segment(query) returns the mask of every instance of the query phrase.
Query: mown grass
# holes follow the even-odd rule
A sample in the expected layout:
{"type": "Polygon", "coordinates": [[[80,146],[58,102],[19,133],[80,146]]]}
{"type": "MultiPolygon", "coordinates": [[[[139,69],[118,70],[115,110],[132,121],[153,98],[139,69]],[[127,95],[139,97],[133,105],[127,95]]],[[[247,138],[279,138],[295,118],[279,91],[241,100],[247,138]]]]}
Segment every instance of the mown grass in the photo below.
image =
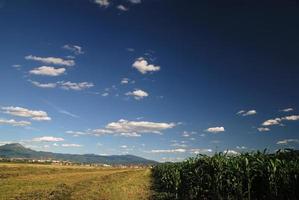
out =
{"type": "Polygon", "coordinates": [[[141,199],[149,199],[151,194],[151,173],[150,169],[127,169],[105,168],[70,166],[35,165],[27,164],[0,164],[0,199],[3,200],[9,199],[26,200],[48,199],[52,200],[76,200],[90,200],[117,200],[121,199],[125,200],[130,199],[134,200],[141,199]]]}

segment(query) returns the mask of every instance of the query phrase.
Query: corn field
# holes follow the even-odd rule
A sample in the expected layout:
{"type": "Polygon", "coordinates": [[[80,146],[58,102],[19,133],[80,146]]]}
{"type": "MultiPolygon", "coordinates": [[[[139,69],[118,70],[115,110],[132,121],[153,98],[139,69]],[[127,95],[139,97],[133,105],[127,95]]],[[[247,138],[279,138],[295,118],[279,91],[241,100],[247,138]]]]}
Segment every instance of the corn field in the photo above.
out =
{"type": "Polygon", "coordinates": [[[299,156],[298,152],[288,150],[286,153],[280,151],[275,154],[266,154],[266,152],[259,152],[245,153],[235,156],[231,156],[221,153],[215,154],[214,156],[198,155],[198,156],[179,163],[166,163],[153,167],[154,186],[155,192],[154,199],[176,199],[181,200],[204,199],[243,199],[247,200],[258,199],[265,199],[269,200],[274,199],[299,199],[299,156]]]}

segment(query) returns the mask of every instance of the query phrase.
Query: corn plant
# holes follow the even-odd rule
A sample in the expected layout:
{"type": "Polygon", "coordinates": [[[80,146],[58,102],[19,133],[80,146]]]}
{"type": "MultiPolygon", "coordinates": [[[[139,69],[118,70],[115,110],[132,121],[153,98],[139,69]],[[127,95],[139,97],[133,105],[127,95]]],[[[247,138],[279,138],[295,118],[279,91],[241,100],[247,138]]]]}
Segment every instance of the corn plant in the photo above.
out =
{"type": "Polygon", "coordinates": [[[194,158],[189,159],[179,163],[168,163],[159,165],[153,168],[154,188],[156,191],[156,199],[180,199],[184,200],[201,199],[242,199],[246,200],[259,199],[299,199],[299,155],[298,151],[292,151],[288,150],[283,152],[279,151],[275,154],[267,154],[266,151],[262,152],[243,153],[237,156],[229,156],[222,153],[218,153],[212,156],[200,155],[194,158]]]}

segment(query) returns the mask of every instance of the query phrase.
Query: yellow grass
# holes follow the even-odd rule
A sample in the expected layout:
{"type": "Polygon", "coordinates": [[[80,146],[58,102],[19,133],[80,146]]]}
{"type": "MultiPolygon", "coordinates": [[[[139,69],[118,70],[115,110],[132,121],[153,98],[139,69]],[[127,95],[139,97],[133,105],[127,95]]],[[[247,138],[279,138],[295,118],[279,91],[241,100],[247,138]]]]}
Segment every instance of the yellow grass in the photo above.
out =
{"type": "Polygon", "coordinates": [[[149,199],[151,194],[151,178],[149,169],[128,169],[106,168],[71,166],[35,165],[37,164],[0,164],[0,200],[13,199],[23,200],[46,199],[65,200],[69,199],[74,200],[126,200],[149,199]]]}

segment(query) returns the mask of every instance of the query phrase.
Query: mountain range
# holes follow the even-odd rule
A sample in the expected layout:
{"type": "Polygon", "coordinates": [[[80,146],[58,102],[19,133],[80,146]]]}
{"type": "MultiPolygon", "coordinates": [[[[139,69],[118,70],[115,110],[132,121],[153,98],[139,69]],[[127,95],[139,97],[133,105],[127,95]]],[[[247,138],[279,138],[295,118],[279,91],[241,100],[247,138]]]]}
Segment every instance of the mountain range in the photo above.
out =
{"type": "Polygon", "coordinates": [[[76,163],[86,163],[90,164],[93,163],[113,165],[153,165],[158,163],[155,161],[132,155],[115,155],[105,156],[93,154],[72,154],[56,153],[41,151],[37,151],[27,148],[22,145],[18,143],[10,143],[12,144],[7,144],[0,146],[0,158],[6,158],[13,159],[11,158],[31,159],[54,160],[64,161],[68,161],[76,163]]]}

